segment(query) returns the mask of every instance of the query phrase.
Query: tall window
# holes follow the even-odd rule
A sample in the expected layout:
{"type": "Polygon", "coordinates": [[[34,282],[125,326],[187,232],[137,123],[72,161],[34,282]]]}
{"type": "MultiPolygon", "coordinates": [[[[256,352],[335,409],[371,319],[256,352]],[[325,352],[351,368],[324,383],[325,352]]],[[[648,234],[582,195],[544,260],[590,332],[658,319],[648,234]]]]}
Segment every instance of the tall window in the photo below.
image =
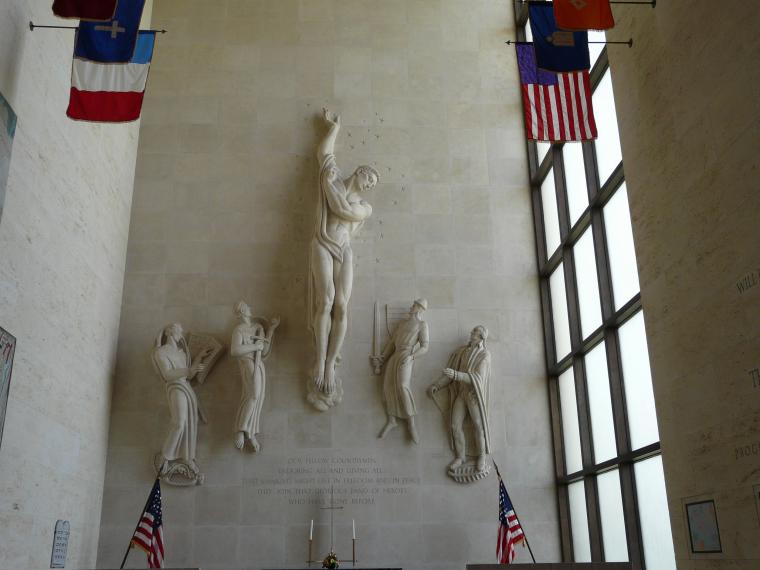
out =
{"type": "MultiPolygon", "coordinates": [[[[632,561],[634,569],[675,570],[675,566],[648,355],[629,209],[614,103],[613,86],[606,51],[601,44],[591,44],[593,104],[599,133],[596,141],[584,143],[550,144],[527,142],[541,291],[564,561],[632,561]]],[[[519,40],[530,41],[527,3],[515,2],[519,40]]],[[[590,33],[590,41],[604,41],[604,33],[590,33]]]]}

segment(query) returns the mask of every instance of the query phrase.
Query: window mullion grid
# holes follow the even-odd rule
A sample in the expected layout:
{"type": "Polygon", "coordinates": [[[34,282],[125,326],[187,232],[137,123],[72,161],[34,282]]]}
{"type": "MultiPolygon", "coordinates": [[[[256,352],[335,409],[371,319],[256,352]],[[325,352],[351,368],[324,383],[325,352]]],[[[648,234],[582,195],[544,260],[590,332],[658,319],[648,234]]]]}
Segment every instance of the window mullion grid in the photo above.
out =
{"type": "Polygon", "coordinates": [[[515,0],[514,4],[515,18],[515,24],[518,31],[518,41],[525,41],[524,31],[521,38],[520,33],[524,28],[528,21],[528,6],[527,2],[520,0],[515,0]]]}
{"type": "MultiPolygon", "coordinates": [[[[543,164],[539,164],[537,144],[526,138],[526,145],[528,161],[531,198],[534,222],[537,266],[540,274],[540,287],[546,366],[547,371],[553,368],[556,357],[556,351],[551,300],[549,278],[549,274],[542,274],[548,263],[541,191],[541,183],[548,172],[551,162],[552,149],[543,160],[543,164]]],[[[565,474],[564,450],[558,376],[550,376],[548,386],[554,452],[555,474],[557,479],[565,474]]],[[[557,502],[562,553],[562,560],[573,561],[573,548],[568,489],[567,485],[558,485],[557,502]]],[[[527,22],[527,3],[515,1],[515,17],[518,41],[525,41],[524,27],[527,22]]]]}
{"type": "Polygon", "coordinates": [[[638,500],[634,476],[634,466],[633,462],[620,464],[619,471],[626,533],[626,537],[629,560],[632,566],[632,570],[644,570],[645,566],[644,561],[643,543],[640,525],[640,520],[638,508],[638,500]]]}
{"type": "MultiPolygon", "coordinates": [[[[613,192],[624,180],[622,162],[616,169],[602,187],[599,179],[595,148],[593,143],[585,143],[584,148],[584,162],[589,190],[589,200],[602,313],[603,329],[608,367],[608,374],[618,457],[622,499],[628,551],[633,570],[643,570],[643,546],[641,538],[640,521],[632,462],[620,462],[623,456],[632,456],[623,382],[622,362],[620,356],[618,330],[619,323],[613,323],[616,314],[610,269],[609,254],[602,208],[613,192]]],[[[605,51],[595,67],[592,82],[595,89],[608,67],[605,51]]],[[[641,304],[638,295],[634,304],[641,304]]]]}
{"type": "MultiPolygon", "coordinates": [[[[572,362],[575,388],[583,470],[587,470],[594,465],[593,448],[584,358],[581,348],[583,343],[580,310],[574,254],[570,238],[570,219],[567,188],[562,149],[558,144],[552,150],[553,155],[552,160],[554,174],[563,257],[563,268],[565,281],[571,344],[572,362]]],[[[584,481],[591,560],[597,562],[603,560],[603,551],[597,489],[595,477],[587,477],[584,481]]]]}
{"type": "Polygon", "coordinates": [[[590,541],[591,562],[604,562],[603,543],[600,512],[599,507],[597,480],[596,474],[585,478],[585,490],[590,541]]]}
{"type": "Polygon", "coordinates": [[[570,522],[571,516],[569,505],[569,493],[567,484],[559,485],[557,489],[559,510],[560,522],[562,561],[571,562],[574,560],[574,555],[572,529],[570,522]]]}

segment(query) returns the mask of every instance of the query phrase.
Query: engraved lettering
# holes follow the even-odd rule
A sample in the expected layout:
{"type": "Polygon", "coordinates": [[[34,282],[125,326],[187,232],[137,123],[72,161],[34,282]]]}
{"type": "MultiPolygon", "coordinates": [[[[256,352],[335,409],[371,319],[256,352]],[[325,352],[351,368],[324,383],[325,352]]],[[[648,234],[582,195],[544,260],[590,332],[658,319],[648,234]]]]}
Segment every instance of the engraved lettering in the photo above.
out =
{"type": "Polygon", "coordinates": [[[736,284],[737,289],[739,294],[743,294],[760,283],[760,273],[757,271],[752,271],[739,279],[736,284]]]}

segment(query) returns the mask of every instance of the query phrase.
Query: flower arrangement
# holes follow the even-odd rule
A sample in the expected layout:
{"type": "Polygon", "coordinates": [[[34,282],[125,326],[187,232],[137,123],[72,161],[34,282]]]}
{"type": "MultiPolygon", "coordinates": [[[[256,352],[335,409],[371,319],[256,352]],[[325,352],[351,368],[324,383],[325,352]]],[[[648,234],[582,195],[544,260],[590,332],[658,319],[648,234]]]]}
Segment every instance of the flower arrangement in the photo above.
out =
{"type": "Polygon", "coordinates": [[[325,558],[322,563],[322,567],[326,569],[339,569],[339,560],[337,556],[334,552],[330,551],[328,555],[325,558]]]}

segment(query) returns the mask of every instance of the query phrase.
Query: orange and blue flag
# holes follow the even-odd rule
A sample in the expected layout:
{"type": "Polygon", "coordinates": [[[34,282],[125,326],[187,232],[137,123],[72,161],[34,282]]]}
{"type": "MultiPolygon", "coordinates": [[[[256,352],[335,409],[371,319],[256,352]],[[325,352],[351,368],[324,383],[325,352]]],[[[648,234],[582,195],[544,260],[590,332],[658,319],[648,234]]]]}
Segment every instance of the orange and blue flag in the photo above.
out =
{"type": "Polygon", "coordinates": [[[95,21],[104,21],[111,20],[114,16],[118,0],[54,0],[52,8],[54,14],[59,17],[64,18],[95,21]]]}
{"type": "Polygon", "coordinates": [[[609,0],[553,0],[554,14],[558,28],[569,30],[604,30],[613,28],[615,24],[609,0]]]}
{"type": "Polygon", "coordinates": [[[588,48],[588,32],[569,31],[558,28],[555,19],[552,3],[529,2],[529,17],[538,67],[545,70],[556,72],[570,72],[590,69],[590,58],[588,48]]]}

